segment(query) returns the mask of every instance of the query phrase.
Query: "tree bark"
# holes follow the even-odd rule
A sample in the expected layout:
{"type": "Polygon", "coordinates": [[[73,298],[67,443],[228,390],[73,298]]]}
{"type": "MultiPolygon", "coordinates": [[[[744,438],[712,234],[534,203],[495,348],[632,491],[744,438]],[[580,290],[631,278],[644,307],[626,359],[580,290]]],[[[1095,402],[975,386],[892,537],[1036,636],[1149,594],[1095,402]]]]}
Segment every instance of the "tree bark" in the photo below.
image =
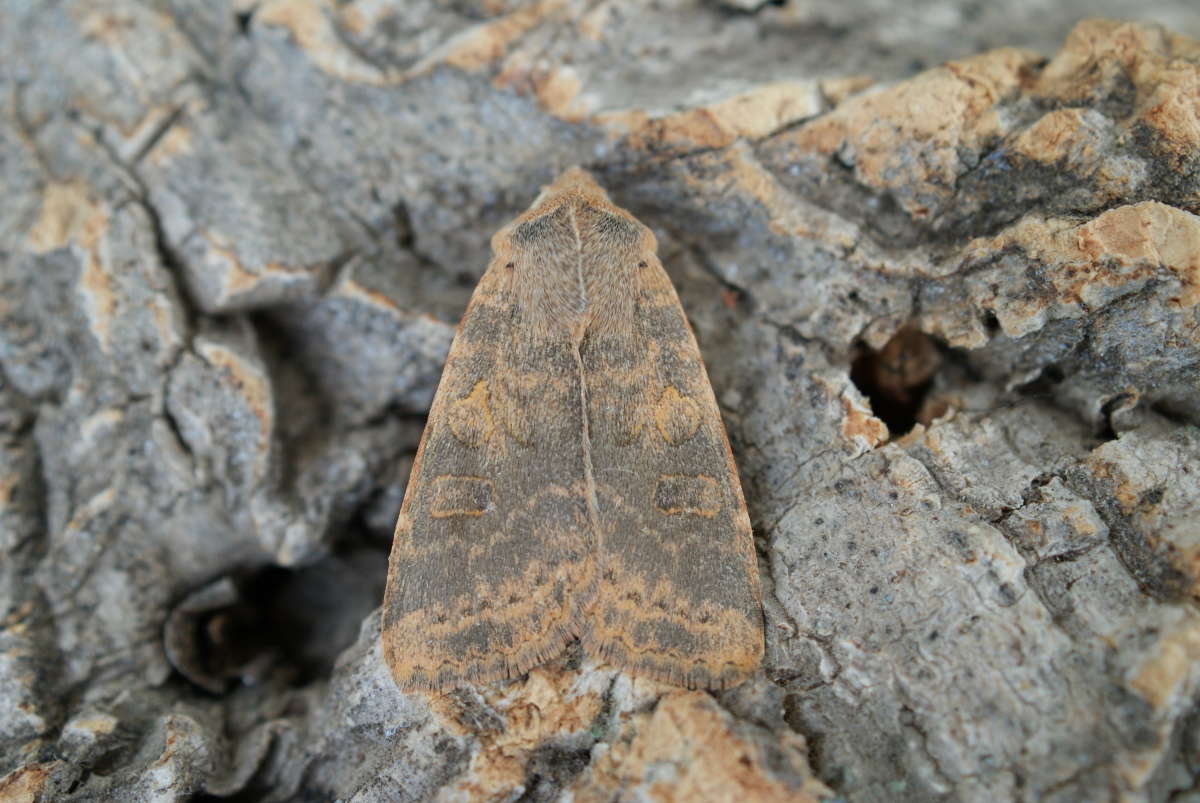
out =
{"type": "Polygon", "coordinates": [[[187,800],[202,794],[273,800],[1165,800],[1196,791],[1200,667],[1200,34],[1191,1],[1098,5],[1144,21],[1079,20],[1097,3],[1034,3],[1026,15],[947,0],[878,15],[872,3],[539,0],[389,3],[308,0],[27,2],[0,3],[0,471],[0,798],[22,800],[187,800]],[[650,225],[697,335],[730,436],[754,526],[765,600],[766,662],[754,679],[724,693],[686,691],[632,677],[573,650],[517,680],[440,695],[400,694],[380,656],[378,611],[395,513],[454,325],[488,259],[488,239],[565,166],[585,165],[618,203],[650,225]]]}

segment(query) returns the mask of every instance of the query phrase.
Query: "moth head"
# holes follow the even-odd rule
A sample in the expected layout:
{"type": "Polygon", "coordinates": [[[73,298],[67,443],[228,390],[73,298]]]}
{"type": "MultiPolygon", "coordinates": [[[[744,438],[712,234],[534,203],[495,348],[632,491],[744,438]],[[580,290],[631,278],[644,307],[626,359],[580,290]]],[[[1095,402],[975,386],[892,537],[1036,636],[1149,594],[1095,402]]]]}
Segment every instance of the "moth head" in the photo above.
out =
{"type": "Polygon", "coordinates": [[[551,184],[543,186],[542,190],[529,209],[532,214],[542,206],[556,205],[569,198],[581,200],[585,203],[611,205],[608,194],[587,171],[575,165],[562,172],[551,184]]]}

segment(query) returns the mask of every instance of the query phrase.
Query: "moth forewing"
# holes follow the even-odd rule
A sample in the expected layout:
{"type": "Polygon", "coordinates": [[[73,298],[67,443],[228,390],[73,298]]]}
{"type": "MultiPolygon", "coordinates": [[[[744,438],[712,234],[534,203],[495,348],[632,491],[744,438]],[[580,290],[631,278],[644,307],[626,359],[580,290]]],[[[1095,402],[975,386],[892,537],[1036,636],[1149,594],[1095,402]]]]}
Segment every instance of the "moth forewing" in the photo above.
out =
{"type": "Polygon", "coordinates": [[[729,445],[697,345],[671,283],[656,256],[653,233],[614,204],[585,171],[572,168],[542,192],[532,208],[492,238],[495,256],[471,299],[450,352],[409,481],[392,548],[383,613],[383,646],[396,682],[404,689],[434,690],[511,677],[557,655],[569,640],[579,636],[586,651],[636,673],[688,687],[722,687],[738,682],[759,664],[763,650],[760,596],[750,526],[729,445]]]}

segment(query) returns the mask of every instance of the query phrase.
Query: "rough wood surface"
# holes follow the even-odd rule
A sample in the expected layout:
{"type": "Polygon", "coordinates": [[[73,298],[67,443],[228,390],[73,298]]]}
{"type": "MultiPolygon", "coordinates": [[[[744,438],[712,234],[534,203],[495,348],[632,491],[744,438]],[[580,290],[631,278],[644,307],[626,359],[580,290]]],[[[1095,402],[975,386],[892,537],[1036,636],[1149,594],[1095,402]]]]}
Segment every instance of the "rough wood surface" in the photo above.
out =
{"type": "Polygon", "coordinates": [[[505,2],[0,0],[0,619],[0,799],[28,800],[349,799],[355,800],[1193,800],[1200,786],[1200,173],[1200,19],[1193,2],[981,4],[928,0],[899,11],[871,2],[505,2]],[[768,639],[763,671],[739,688],[708,694],[636,680],[575,650],[517,680],[439,696],[398,692],[379,653],[379,607],[395,513],[454,324],[488,259],[488,238],[563,167],[586,165],[619,204],[650,226],[695,328],[741,472],[758,551],[768,639]],[[1082,12],[1140,15],[1144,22],[1081,20],[1082,12]]]}

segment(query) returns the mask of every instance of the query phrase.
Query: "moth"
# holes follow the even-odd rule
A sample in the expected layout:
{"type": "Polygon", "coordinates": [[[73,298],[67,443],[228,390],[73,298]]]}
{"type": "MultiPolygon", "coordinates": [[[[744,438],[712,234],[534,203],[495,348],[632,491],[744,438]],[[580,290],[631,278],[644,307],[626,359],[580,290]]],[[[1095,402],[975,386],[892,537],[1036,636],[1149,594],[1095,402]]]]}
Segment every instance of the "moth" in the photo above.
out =
{"type": "Polygon", "coordinates": [[[470,300],[448,355],[400,511],[390,558],[382,616],[382,647],[394,678],[401,689],[434,691],[517,676],[558,654],[577,637],[585,652],[629,671],[690,689],[736,685],[759,664],[763,651],[761,600],[750,523],[724,427],[693,333],[657,254],[654,233],[611,200],[586,171],[573,167],[542,191],[531,208],[492,237],[493,258],[470,300]]]}

